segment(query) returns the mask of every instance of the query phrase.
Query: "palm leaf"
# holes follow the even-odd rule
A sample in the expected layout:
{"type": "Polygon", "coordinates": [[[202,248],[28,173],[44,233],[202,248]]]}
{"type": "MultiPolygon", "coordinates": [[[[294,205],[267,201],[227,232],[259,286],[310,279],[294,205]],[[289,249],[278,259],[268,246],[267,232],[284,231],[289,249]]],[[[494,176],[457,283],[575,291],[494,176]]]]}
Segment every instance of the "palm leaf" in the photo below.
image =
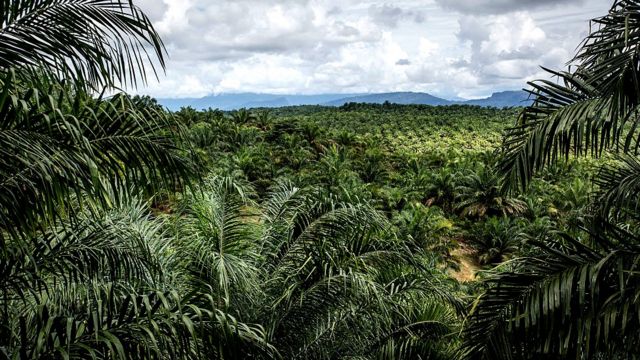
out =
{"type": "Polygon", "coordinates": [[[630,155],[625,155],[617,158],[617,161],[604,167],[596,177],[595,182],[599,187],[598,202],[597,202],[600,213],[605,219],[612,211],[616,211],[613,215],[617,218],[621,218],[621,214],[634,216],[637,213],[639,202],[638,194],[640,193],[640,161],[637,157],[630,155]]]}
{"type": "MultiPolygon", "coordinates": [[[[611,358],[637,352],[640,341],[637,335],[640,324],[637,317],[638,278],[636,268],[640,259],[637,246],[592,249],[569,237],[564,237],[567,245],[553,246],[542,245],[545,253],[534,258],[522,259],[515,269],[498,275],[492,281],[495,285],[479,298],[468,321],[469,325],[465,331],[465,347],[468,359],[525,359],[562,357],[567,358],[611,358]]],[[[595,243],[614,245],[615,239],[629,237],[622,231],[617,231],[614,238],[606,238],[601,235],[593,234],[595,243]]]]}
{"type": "Polygon", "coordinates": [[[243,299],[249,299],[256,295],[258,284],[257,274],[258,244],[252,241],[259,236],[257,225],[248,220],[250,213],[244,209],[252,204],[248,196],[252,191],[247,185],[238,182],[231,178],[212,178],[203,188],[207,189],[197,193],[188,203],[185,213],[189,217],[181,221],[185,231],[183,248],[194,256],[187,266],[197,281],[208,285],[219,298],[218,307],[227,308],[233,303],[237,306],[242,301],[234,294],[240,294],[243,299]]]}
{"type": "Polygon", "coordinates": [[[141,107],[125,95],[117,95],[111,98],[94,100],[81,92],[70,93],[68,89],[54,83],[42,88],[24,88],[17,84],[15,77],[9,75],[2,80],[4,93],[0,95],[0,228],[4,234],[20,235],[20,231],[32,231],[38,222],[40,227],[55,216],[60,215],[76,200],[92,200],[88,204],[110,205],[114,199],[126,197],[126,193],[153,190],[163,187],[181,188],[192,172],[190,162],[175,148],[174,139],[180,128],[173,119],[153,108],[141,107]]]}
{"type": "Polygon", "coordinates": [[[0,4],[0,71],[6,72],[10,68],[36,73],[44,73],[60,78],[69,78],[81,86],[89,85],[94,88],[110,87],[118,85],[135,86],[138,80],[146,81],[148,68],[156,72],[154,64],[156,59],[164,69],[164,48],[161,40],[146,15],[129,0],[2,0],[0,4]]]}
{"type": "Polygon", "coordinates": [[[534,104],[523,111],[517,125],[506,132],[503,148],[503,156],[499,168],[500,172],[506,179],[506,186],[513,188],[517,186],[526,187],[535,173],[558,159],[589,154],[599,156],[606,149],[627,152],[637,152],[640,145],[637,129],[640,124],[637,109],[640,99],[637,69],[639,64],[640,32],[639,2],[635,0],[616,1],[608,15],[594,20],[595,28],[586,39],[576,57],[570,64],[575,70],[571,72],[562,72],[544,69],[559,79],[557,83],[545,80],[530,83],[534,104]]]}

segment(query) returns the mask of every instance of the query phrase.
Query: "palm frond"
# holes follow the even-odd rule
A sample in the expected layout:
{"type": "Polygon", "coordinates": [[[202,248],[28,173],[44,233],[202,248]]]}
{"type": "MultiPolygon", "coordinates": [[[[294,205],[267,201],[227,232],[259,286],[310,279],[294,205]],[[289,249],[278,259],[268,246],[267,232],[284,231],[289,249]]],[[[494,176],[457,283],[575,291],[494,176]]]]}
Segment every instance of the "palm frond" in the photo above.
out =
{"type": "Polygon", "coordinates": [[[517,186],[526,187],[534,173],[558,159],[589,154],[599,156],[604,150],[611,149],[628,153],[638,151],[640,143],[637,131],[640,121],[637,109],[640,102],[640,88],[637,70],[640,63],[640,18],[638,14],[639,1],[633,0],[616,1],[608,15],[594,20],[595,28],[586,39],[577,55],[569,65],[575,69],[569,73],[544,69],[559,79],[557,83],[545,80],[530,83],[534,104],[523,111],[517,125],[506,132],[503,148],[503,156],[499,168],[500,172],[506,179],[506,186],[513,188],[517,186]]]}
{"type": "Polygon", "coordinates": [[[105,99],[92,99],[82,92],[70,93],[68,89],[54,83],[42,88],[25,88],[16,83],[16,77],[8,75],[1,80],[3,91],[0,95],[0,209],[0,225],[3,235],[12,234],[16,237],[22,231],[32,231],[38,222],[40,227],[78,200],[92,200],[86,205],[110,205],[113,199],[123,198],[129,191],[140,192],[165,186],[171,188],[182,187],[193,171],[189,161],[175,148],[174,139],[180,128],[171,117],[152,108],[141,107],[124,94],[105,99]]]}
{"type": "MultiPolygon", "coordinates": [[[[185,240],[182,247],[193,256],[188,265],[198,281],[209,284],[222,302],[218,307],[229,307],[233,294],[241,294],[245,298],[251,298],[256,292],[258,288],[257,270],[258,246],[253,240],[259,237],[259,229],[250,219],[250,214],[244,209],[251,203],[245,196],[248,192],[228,178],[216,178],[207,186],[208,190],[193,197],[187,209],[188,218],[183,221],[186,229],[185,240]]],[[[239,302],[236,296],[234,303],[239,302]]]]}
{"type": "Polygon", "coordinates": [[[114,211],[102,215],[82,214],[75,221],[52,228],[26,241],[11,241],[7,243],[0,261],[1,279],[4,296],[1,301],[6,305],[19,301],[39,301],[44,298],[53,298],[52,292],[60,286],[70,287],[77,283],[96,281],[118,281],[125,280],[132,284],[141,284],[149,286],[160,280],[162,275],[161,264],[153,246],[165,241],[160,222],[151,220],[143,205],[129,206],[128,212],[114,211]]]}
{"type": "Polygon", "coordinates": [[[601,214],[605,219],[613,211],[615,211],[614,216],[619,218],[622,213],[629,214],[637,213],[638,207],[640,206],[638,194],[640,193],[640,161],[637,157],[630,155],[625,155],[617,158],[617,162],[603,167],[595,179],[595,183],[599,186],[599,191],[597,205],[601,214]]]}
{"type": "MultiPolygon", "coordinates": [[[[607,101],[599,98],[588,98],[558,106],[539,105],[544,100],[539,100],[530,108],[525,109],[518,126],[507,131],[503,144],[503,155],[498,166],[498,171],[505,177],[505,185],[509,187],[520,186],[524,188],[529,184],[535,173],[552,163],[560,159],[567,159],[570,155],[583,156],[589,152],[594,155],[600,155],[604,149],[611,146],[611,138],[614,125],[603,108],[607,101]],[[530,115],[537,118],[530,120],[530,115]]],[[[542,99],[541,92],[535,95],[542,99]]],[[[625,123],[617,126],[626,126],[626,121],[625,123]]]]}
{"type": "Polygon", "coordinates": [[[279,255],[273,260],[271,276],[277,279],[281,276],[287,278],[304,272],[304,268],[313,267],[309,262],[309,258],[314,256],[323,257],[329,256],[328,261],[332,261],[330,257],[331,249],[340,246],[340,241],[346,242],[365,235],[369,232],[384,229],[387,222],[380,214],[367,205],[346,205],[346,206],[329,211],[312,220],[308,218],[301,219],[302,223],[298,222],[299,234],[291,233],[295,237],[281,241],[279,255]]]}
{"type": "Polygon", "coordinates": [[[51,313],[46,305],[41,307],[30,323],[21,323],[21,331],[27,335],[22,338],[17,352],[26,354],[28,358],[65,357],[81,358],[106,357],[110,354],[117,358],[126,358],[128,354],[139,353],[150,357],[168,354],[175,358],[186,358],[191,351],[190,347],[194,345],[191,340],[195,333],[192,317],[181,313],[180,309],[175,309],[177,299],[171,299],[171,294],[153,293],[142,295],[133,294],[122,298],[114,297],[108,289],[90,295],[87,305],[89,313],[87,318],[82,320],[76,318],[71,314],[67,315],[51,313]],[[173,337],[165,336],[172,333],[173,337]]]}
{"type": "Polygon", "coordinates": [[[123,0],[3,0],[0,4],[0,71],[5,72],[10,68],[37,73],[43,73],[59,78],[69,78],[82,87],[88,85],[96,89],[121,85],[128,86],[135,86],[139,80],[146,81],[148,68],[156,75],[156,62],[164,69],[164,47],[160,38],[147,16],[131,1],[123,0]]]}
{"type": "MultiPolygon", "coordinates": [[[[637,336],[640,324],[637,317],[638,305],[635,300],[639,289],[636,268],[640,259],[637,246],[607,250],[592,249],[569,237],[563,237],[567,245],[545,246],[543,255],[534,258],[522,259],[514,270],[497,275],[491,288],[476,301],[465,333],[465,347],[468,359],[532,359],[559,356],[567,358],[614,358],[618,355],[636,353],[640,342],[637,336]]],[[[611,243],[612,239],[593,234],[595,243],[611,243]]],[[[618,232],[617,236],[629,237],[627,233],[618,232]]]]}
{"type": "Polygon", "coordinates": [[[382,359],[416,358],[427,359],[454,359],[456,354],[455,345],[443,339],[450,338],[455,331],[456,317],[453,311],[444,304],[430,301],[423,301],[422,304],[412,306],[405,303],[404,307],[395,318],[388,331],[382,334],[370,348],[371,353],[375,354],[375,358],[382,359]]]}

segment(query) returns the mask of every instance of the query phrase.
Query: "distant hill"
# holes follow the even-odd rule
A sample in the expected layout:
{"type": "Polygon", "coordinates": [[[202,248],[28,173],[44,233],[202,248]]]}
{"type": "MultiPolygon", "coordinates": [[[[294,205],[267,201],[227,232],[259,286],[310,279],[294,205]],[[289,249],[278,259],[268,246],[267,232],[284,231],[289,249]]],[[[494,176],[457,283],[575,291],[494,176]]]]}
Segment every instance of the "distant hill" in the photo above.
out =
{"type": "Polygon", "coordinates": [[[483,99],[470,100],[462,102],[464,104],[471,105],[498,107],[526,106],[531,104],[532,101],[529,98],[529,93],[522,91],[506,91],[502,92],[493,93],[491,97],[483,99]]]}
{"type": "Polygon", "coordinates": [[[267,107],[267,108],[288,106],[307,105],[318,105],[339,99],[347,97],[357,96],[359,94],[332,94],[310,95],[281,95],[269,94],[247,93],[239,93],[235,94],[223,94],[207,96],[202,98],[162,99],[158,99],[159,103],[171,110],[178,110],[182,107],[190,106],[198,110],[211,108],[225,110],[233,110],[243,108],[267,107]]]}
{"type": "Polygon", "coordinates": [[[291,104],[286,97],[280,97],[272,99],[256,101],[244,103],[239,108],[273,108],[280,107],[291,106],[291,104]]]}
{"type": "Polygon", "coordinates": [[[190,106],[198,110],[210,108],[225,110],[233,110],[243,108],[272,108],[288,106],[309,105],[340,106],[350,102],[361,103],[372,103],[381,104],[385,102],[400,104],[417,104],[439,106],[458,104],[472,105],[488,107],[502,107],[525,106],[531,103],[525,91],[505,91],[496,93],[486,99],[463,100],[449,100],[437,97],[427,93],[413,92],[398,92],[374,94],[332,94],[310,95],[284,95],[249,93],[227,94],[214,95],[201,98],[167,99],[158,99],[159,103],[171,110],[178,110],[182,107],[190,106]]]}
{"type": "Polygon", "coordinates": [[[426,93],[402,92],[396,92],[394,93],[389,93],[365,95],[343,98],[325,103],[325,105],[332,106],[341,106],[347,103],[368,103],[381,104],[387,102],[406,105],[409,104],[418,104],[438,106],[452,104],[451,101],[436,97],[426,93]]]}

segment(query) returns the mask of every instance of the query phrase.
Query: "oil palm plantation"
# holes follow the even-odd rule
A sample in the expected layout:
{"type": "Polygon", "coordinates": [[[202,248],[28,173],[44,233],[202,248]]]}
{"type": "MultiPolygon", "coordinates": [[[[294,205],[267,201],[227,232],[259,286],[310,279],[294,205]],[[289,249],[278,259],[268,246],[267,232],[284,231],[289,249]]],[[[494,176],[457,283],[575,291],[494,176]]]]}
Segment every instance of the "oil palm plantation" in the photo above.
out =
{"type": "Polygon", "coordinates": [[[517,126],[507,133],[504,143],[503,159],[500,167],[507,188],[526,187],[537,171],[562,158],[587,155],[621,154],[597,175],[594,182],[600,187],[592,215],[586,222],[583,234],[575,237],[559,233],[540,244],[540,253],[536,256],[514,261],[506,271],[495,275],[485,293],[479,298],[466,330],[465,347],[468,359],[631,359],[640,352],[640,327],[638,301],[640,286],[636,269],[640,262],[640,247],[636,223],[638,192],[634,190],[640,175],[637,165],[638,135],[638,108],[640,97],[638,69],[640,62],[640,2],[633,0],[617,0],[607,16],[593,20],[592,29],[571,65],[570,72],[550,71],[557,78],[557,82],[543,80],[531,84],[534,104],[524,110],[517,126]]]}

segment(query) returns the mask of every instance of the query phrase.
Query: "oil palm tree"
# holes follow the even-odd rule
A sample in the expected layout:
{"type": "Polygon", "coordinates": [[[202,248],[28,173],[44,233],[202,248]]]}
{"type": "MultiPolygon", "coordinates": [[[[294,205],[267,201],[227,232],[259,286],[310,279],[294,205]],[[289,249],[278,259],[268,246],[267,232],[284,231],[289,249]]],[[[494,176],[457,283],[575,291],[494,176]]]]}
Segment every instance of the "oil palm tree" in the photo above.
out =
{"type": "MultiPolygon", "coordinates": [[[[401,241],[384,233],[388,225],[385,218],[367,205],[342,203],[333,199],[324,199],[317,190],[298,188],[285,181],[274,186],[266,200],[261,205],[252,201],[252,189],[247,184],[232,178],[215,178],[205,189],[187,200],[183,219],[189,225],[177,231],[183,232],[180,252],[187,254],[185,268],[186,282],[196,288],[204,286],[212,289],[219,308],[242,322],[262,330],[275,355],[288,359],[373,358],[391,359],[418,356],[425,358],[454,358],[455,343],[445,339],[456,330],[459,304],[439,283],[434,273],[425,271],[411,260],[412,255],[401,241]]],[[[248,348],[224,348],[225,356],[238,358],[252,355],[248,348]]]]}
{"type": "Polygon", "coordinates": [[[563,236],[540,246],[542,250],[536,256],[514,260],[510,265],[512,269],[490,278],[493,284],[478,301],[465,331],[465,342],[466,358],[471,359],[629,359],[640,351],[637,296],[640,290],[637,274],[632,271],[638,264],[638,237],[615,228],[606,235],[592,234],[591,240],[597,243],[597,248],[584,245],[579,239],[563,236]]]}
{"type": "Polygon", "coordinates": [[[606,150],[621,151],[627,153],[635,153],[637,149],[637,109],[640,92],[636,86],[638,78],[634,70],[639,61],[638,56],[640,21],[637,17],[637,2],[630,0],[616,0],[608,16],[593,20],[593,30],[585,40],[581,49],[571,63],[571,72],[547,70],[559,81],[542,80],[530,83],[534,104],[523,111],[517,125],[506,133],[500,170],[505,177],[507,187],[526,186],[537,171],[552,164],[558,159],[589,154],[600,155],[606,150]]]}
{"type": "Polygon", "coordinates": [[[164,67],[162,43],[147,17],[132,2],[105,0],[6,0],[0,4],[0,140],[3,151],[0,167],[1,239],[32,227],[42,227],[42,219],[49,219],[58,214],[71,197],[81,199],[80,193],[90,194],[89,198],[98,203],[109,202],[104,195],[119,188],[158,186],[163,182],[180,182],[187,172],[186,162],[174,151],[173,136],[165,130],[176,128],[171,120],[155,106],[143,106],[143,101],[135,101],[124,95],[94,99],[85,90],[134,84],[147,78],[144,65],[153,70],[155,61],[164,67]],[[159,177],[160,168],[169,172],[159,177]]]}
{"type": "Polygon", "coordinates": [[[493,265],[501,263],[506,260],[513,254],[517,252],[523,242],[524,235],[518,223],[510,218],[498,217],[491,217],[486,222],[474,224],[471,230],[470,237],[470,244],[476,251],[479,265],[493,265]]]}
{"type": "Polygon", "coordinates": [[[531,84],[534,104],[524,110],[517,126],[506,134],[500,170],[508,188],[526,187],[536,172],[561,158],[591,154],[600,156],[606,151],[622,152],[621,160],[606,167],[594,180],[600,187],[595,220],[587,222],[583,239],[559,234],[538,245],[541,249],[539,255],[512,262],[506,271],[495,276],[487,290],[478,300],[466,330],[465,347],[468,359],[628,359],[638,354],[640,339],[637,298],[640,291],[636,269],[640,258],[639,243],[633,213],[639,195],[634,190],[640,174],[637,167],[638,131],[638,106],[640,102],[640,78],[637,71],[640,61],[640,3],[636,0],[617,0],[607,16],[593,20],[592,30],[573,61],[568,72],[550,71],[559,81],[539,81],[531,84]]]}
{"type": "Polygon", "coordinates": [[[139,191],[182,184],[191,172],[187,158],[177,151],[173,128],[178,130],[174,121],[164,113],[151,108],[141,106],[125,94],[95,99],[83,92],[73,90],[57,83],[40,84],[38,88],[22,85],[10,71],[0,82],[3,92],[0,96],[0,140],[2,157],[0,164],[0,238],[19,237],[20,233],[40,228],[58,216],[64,217],[70,203],[79,201],[88,203],[107,205],[113,200],[113,195],[122,189],[139,191]]]}
{"type": "Polygon", "coordinates": [[[256,114],[245,108],[243,108],[236,111],[235,111],[231,114],[231,118],[235,123],[240,125],[249,123],[257,119],[257,118],[256,114]]]}
{"type": "Polygon", "coordinates": [[[180,126],[156,106],[143,99],[120,94],[109,97],[93,96],[95,89],[113,91],[116,85],[134,85],[146,79],[148,70],[155,72],[154,62],[164,67],[162,43],[146,16],[132,2],[111,0],[7,0],[0,2],[0,190],[0,272],[2,276],[0,355],[7,358],[155,358],[160,357],[191,358],[204,348],[218,344],[223,337],[196,336],[196,328],[200,332],[239,334],[245,329],[206,303],[207,294],[177,294],[158,280],[163,276],[161,257],[163,238],[145,216],[112,215],[110,209],[127,203],[133,194],[145,196],[162,187],[173,189],[184,187],[193,169],[175,144],[180,126]]]}
{"type": "Polygon", "coordinates": [[[501,191],[500,184],[500,177],[496,175],[492,169],[485,167],[481,167],[477,172],[473,172],[463,177],[460,181],[460,185],[456,187],[457,196],[456,197],[457,202],[456,207],[466,217],[481,218],[487,216],[498,216],[519,215],[526,211],[526,204],[521,200],[505,194],[501,191]]]}

